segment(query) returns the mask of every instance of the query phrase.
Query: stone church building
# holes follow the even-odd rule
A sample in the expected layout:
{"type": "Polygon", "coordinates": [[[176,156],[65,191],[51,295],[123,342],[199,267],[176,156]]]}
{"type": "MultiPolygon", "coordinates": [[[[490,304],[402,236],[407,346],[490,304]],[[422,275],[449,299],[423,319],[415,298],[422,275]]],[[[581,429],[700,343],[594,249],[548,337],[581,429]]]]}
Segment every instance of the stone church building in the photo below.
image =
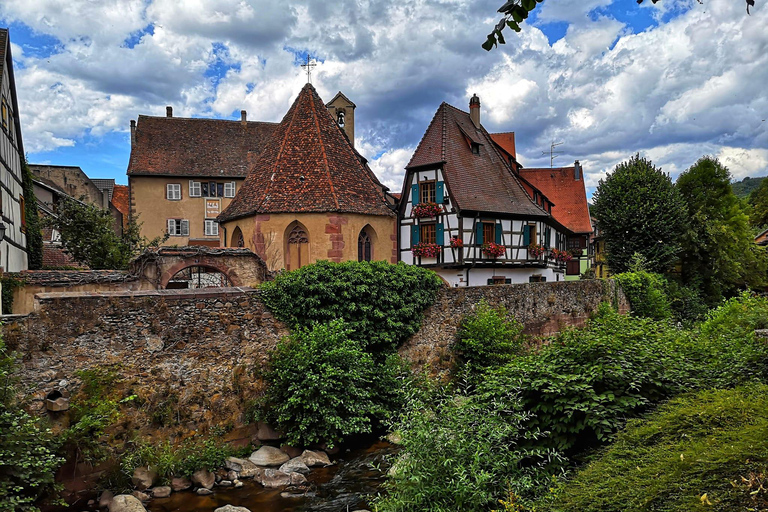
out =
{"type": "Polygon", "coordinates": [[[326,106],[311,84],[306,84],[284,118],[274,130],[260,153],[252,156],[247,177],[232,200],[217,218],[224,246],[249,248],[263,257],[270,269],[284,268],[291,270],[316,261],[383,260],[397,263],[397,216],[394,210],[394,200],[367,165],[366,161],[354,148],[354,104],[339,92],[326,106]]]}

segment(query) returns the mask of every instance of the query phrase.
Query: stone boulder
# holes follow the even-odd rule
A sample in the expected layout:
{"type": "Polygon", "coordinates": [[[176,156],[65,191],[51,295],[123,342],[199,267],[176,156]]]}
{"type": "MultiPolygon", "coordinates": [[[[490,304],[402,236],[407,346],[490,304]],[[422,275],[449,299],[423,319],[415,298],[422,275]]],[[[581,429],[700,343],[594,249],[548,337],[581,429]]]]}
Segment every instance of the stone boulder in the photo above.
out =
{"type": "Polygon", "coordinates": [[[170,486],[160,486],[152,489],[152,498],[166,498],[171,495],[172,489],[170,486]]]}
{"type": "Polygon", "coordinates": [[[297,473],[306,474],[310,472],[310,468],[305,464],[301,457],[297,457],[290,460],[279,467],[279,470],[288,473],[297,473]]]}
{"type": "Polygon", "coordinates": [[[229,504],[222,507],[220,507],[214,510],[214,512],[251,512],[250,510],[244,507],[234,506],[229,504]]]}
{"type": "Polygon", "coordinates": [[[252,463],[258,466],[280,466],[291,459],[288,455],[277,448],[269,446],[263,446],[256,451],[248,458],[252,463]]]}
{"type": "Polygon", "coordinates": [[[322,451],[305,450],[300,457],[302,461],[306,466],[311,467],[326,466],[331,465],[331,461],[326,453],[322,451]]]}
{"type": "Polygon", "coordinates": [[[265,487],[270,488],[282,487],[290,484],[290,477],[288,474],[278,470],[272,469],[265,469],[259,482],[265,487]]]}
{"type": "Polygon", "coordinates": [[[214,486],[215,480],[215,476],[212,472],[202,469],[193,473],[191,480],[194,485],[201,488],[210,489],[214,486]]]}
{"type": "Polygon", "coordinates": [[[100,496],[98,502],[98,508],[108,508],[110,504],[114,498],[114,493],[106,489],[100,496]]]}
{"type": "Polygon", "coordinates": [[[158,477],[156,469],[144,467],[140,467],[135,469],[131,480],[135,488],[140,491],[145,490],[151,487],[156,483],[158,477]]]}
{"type": "Polygon", "coordinates": [[[209,495],[213,494],[213,491],[211,489],[203,488],[199,488],[198,490],[197,488],[196,494],[202,496],[209,495]]]}
{"type": "Polygon", "coordinates": [[[186,490],[192,487],[192,483],[191,480],[185,477],[174,477],[171,481],[171,487],[174,492],[178,492],[181,491],[186,490]]]}
{"type": "Polygon", "coordinates": [[[132,496],[138,499],[143,502],[147,502],[151,499],[150,495],[140,491],[132,491],[132,496]]]}
{"type": "Polygon", "coordinates": [[[225,462],[225,467],[231,471],[237,472],[240,478],[252,478],[262,471],[258,466],[249,460],[245,459],[241,459],[233,457],[229,457],[225,462]]]}
{"type": "Polygon", "coordinates": [[[140,500],[130,495],[118,495],[113,498],[109,505],[109,512],[147,512],[140,500]]]}
{"type": "Polygon", "coordinates": [[[303,474],[296,472],[289,474],[290,480],[290,484],[293,485],[303,485],[307,483],[307,479],[303,474]]]}

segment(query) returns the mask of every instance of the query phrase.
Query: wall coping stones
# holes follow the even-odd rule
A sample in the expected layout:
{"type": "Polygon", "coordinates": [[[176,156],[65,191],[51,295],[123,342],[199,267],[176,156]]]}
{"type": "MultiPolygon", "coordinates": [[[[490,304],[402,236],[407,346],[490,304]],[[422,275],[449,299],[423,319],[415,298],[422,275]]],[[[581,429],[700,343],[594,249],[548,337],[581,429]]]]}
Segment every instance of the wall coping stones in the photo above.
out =
{"type": "Polygon", "coordinates": [[[96,300],[104,298],[130,298],[159,297],[169,300],[179,300],[235,297],[257,293],[256,289],[249,287],[231,287],[225,288],[181,289],[169,289],[134,291],[88,292],[53,292],[39,293],[34,296],[38,302],[47,302],[65,299],[91,299],[96,300]]]}

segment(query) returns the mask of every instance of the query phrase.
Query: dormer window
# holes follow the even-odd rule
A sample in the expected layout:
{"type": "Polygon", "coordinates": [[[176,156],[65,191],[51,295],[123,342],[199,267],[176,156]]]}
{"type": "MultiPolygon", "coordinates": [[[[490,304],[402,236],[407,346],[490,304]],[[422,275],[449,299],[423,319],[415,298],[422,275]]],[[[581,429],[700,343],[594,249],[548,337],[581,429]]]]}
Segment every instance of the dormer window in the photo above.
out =
{"type": "Polygon", "coordinates": [[[480,153],[480,144],[475,142],[471,142],[471,149],[473,154],[479,155],[480,153]]]}

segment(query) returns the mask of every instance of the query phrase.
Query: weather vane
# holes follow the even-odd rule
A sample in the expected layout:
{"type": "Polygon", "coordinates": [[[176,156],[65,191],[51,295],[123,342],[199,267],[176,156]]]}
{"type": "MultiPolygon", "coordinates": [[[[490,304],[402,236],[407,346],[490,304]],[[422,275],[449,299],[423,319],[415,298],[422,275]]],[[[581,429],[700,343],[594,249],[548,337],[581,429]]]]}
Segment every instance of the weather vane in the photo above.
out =
{"type": "Polygon", "coordinates": [[[317,65],[315,61],[314,60],[310,60],[310,56],[307,52],[306,59],[306,63],[301,65],[302,68],[305,68],[307,75],[307,83],[311,83],[311,69],[317,65]]]}

